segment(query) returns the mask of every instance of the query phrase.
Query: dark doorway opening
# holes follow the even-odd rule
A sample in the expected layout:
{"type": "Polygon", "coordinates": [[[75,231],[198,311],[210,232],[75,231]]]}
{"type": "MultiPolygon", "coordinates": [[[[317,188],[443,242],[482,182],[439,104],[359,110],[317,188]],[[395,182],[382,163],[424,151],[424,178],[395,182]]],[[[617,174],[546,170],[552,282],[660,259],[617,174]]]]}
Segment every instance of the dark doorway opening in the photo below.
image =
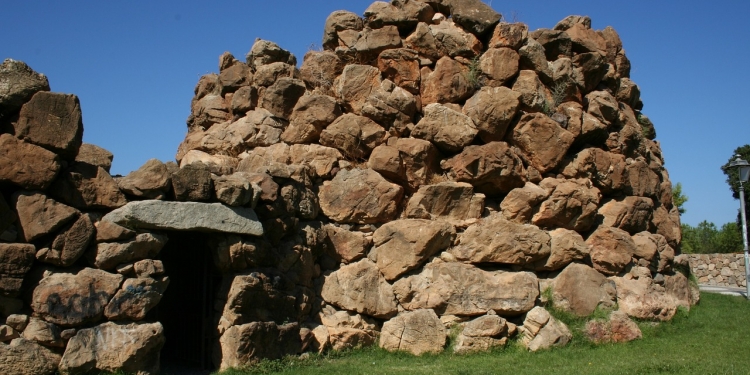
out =
{"type": "Polygon", "coordinates": [[[206,242],[206,236],[199,233],[168,232],[169,241],[160,253],[159,259],[163,262],[166,274],[170,279],[169,285],[156,309],[156,318],[164,327],[166,341],[161,353],[162,371],[169,369],[178,370],[174,373],[201,373],[184,370],[213,370],[211,358],[215,331],[214,306],[221,277],[214,267],[212,258],[206,242]]]}

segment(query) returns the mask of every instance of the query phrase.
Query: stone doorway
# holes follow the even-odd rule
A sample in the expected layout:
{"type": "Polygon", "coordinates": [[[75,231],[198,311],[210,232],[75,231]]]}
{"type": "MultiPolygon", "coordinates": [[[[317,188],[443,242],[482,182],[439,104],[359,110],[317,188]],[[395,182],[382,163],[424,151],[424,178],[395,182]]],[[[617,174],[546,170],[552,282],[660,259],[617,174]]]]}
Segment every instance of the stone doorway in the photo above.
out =
{"type": "Polygon", "coordinates": [[[214,370],[211,355],[215,340],[214,336],[216,321],[214,317],[214,306],[218,289],[221,282],[221,275],[216,269],[207,244],[207,236],[199,233],[179,232],[169,232],[169,241],[160,253],[159,258],[163,263],[166,275],[170,277],[170,283],[155,311],[155,319],[161,322],[164,327],[166,342],[161,352],[161,361],[164,368],[191,370],[184,373],[201,373],[194,370],[214,370]]]}

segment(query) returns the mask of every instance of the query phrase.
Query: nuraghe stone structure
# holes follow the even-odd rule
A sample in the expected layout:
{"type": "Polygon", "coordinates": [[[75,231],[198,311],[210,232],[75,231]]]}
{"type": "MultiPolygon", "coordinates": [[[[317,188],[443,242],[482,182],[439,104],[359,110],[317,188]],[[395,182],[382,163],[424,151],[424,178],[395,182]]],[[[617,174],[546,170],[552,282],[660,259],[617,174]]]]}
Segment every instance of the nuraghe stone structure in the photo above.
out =
{"type": "Polygon", "coordinates": [[[325,22],[322,51],[307,52],[299,69],[294,56],[270,41],[256,40],[244,63],[225,52],[219,59],[219,74],[204,75],[196,85],[187,134],[173,163],[152,160],[125,177],[110,177],[111,153],[84,143],[80,107],[77,96],[51,92],[46,78],[19,61],[5,60],[0,72],[0,374],[75,374],[98,369],[157,374],[161,360],[193,361],[223,369],[290,354],[371,345],[418,354],[445,350],[447,326],[461,325],[455,351],[484,350],[518,337],[531,351],[569,342],[570,330],[546,311],[549,304],[585,317],[597,308],[616,309],[609,322],[592,322],[588,334],[596,341],[627,340],[641,336],[629,317],[662,321],[698,302],[698,293],[688,284],[686,258],[679,256],[680,232],[679,215],[671,200],[671,186],[652,123],[643,115],[638,86],[629,79],[630,64],[614,29],[592,30],[589,17],[569,16],[550,29],[529,31],[525,24],[501,22],[501,15],[477,0],[395,0],[374,3],[361,15],[337,10],[325,22]]]}

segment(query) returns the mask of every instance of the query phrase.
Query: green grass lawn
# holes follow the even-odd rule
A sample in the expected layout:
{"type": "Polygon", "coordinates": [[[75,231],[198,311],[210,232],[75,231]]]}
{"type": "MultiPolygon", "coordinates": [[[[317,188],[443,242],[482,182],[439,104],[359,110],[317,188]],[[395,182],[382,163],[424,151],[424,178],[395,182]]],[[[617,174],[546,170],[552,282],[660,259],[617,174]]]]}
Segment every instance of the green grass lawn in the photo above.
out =
{"type": "Polygon", "coordinates": [[[572,344],[564,348],[533,353],[528,352],[513,343],[503,349],[470,355],[457,355],[446,352],[442,354],[417,357],[403,353],[390,353],[377,348],[366,348],[343,353],[330,353],[305,359],[289,358],[279,361],[265,361],[250,369],[225,371],[222,375],[267,374],[439,374],[443,375],[484,374],[687,374],[750,374],[750,303],[741,297],[703,293],[701,302],[688,313],[681,312],[670,322],[658,324],[642,323],[643,339],[628,343],[593,346],[576,333],[572,344]]]}

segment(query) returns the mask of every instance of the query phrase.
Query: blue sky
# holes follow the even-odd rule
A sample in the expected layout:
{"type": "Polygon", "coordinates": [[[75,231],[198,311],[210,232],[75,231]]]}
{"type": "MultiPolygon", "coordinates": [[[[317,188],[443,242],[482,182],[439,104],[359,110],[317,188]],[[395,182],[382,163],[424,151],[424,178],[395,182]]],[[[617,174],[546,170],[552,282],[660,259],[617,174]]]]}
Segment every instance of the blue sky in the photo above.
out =
{"type": "MultiPolygon", "coordinates": [[[[178,144],[185,135],[193,89],[201,75],[218,71],[218,56],[226,50],[243,60],[256,38],[268,39],[293,52],[301,63],[304,52],[320,46],[325,18],[334,10],[345,9],[361,14],[372,1],[355,0],[199,1],[100,1],[2,0],[3,18],[0,28],[0,58],[20,59],[49,78],[52,91],[78,94],[84,119],[84,141],[102,146],[115,154],[112,174],[127,174],[151,158],[173,160],[178,144]]],[[[552,27],[568,14],[590,15],[595,30],[610,26],[618,30],[633,67],[631,78],[640,86],[645,107],[642,111],[654,121],[672,182],[682,182],[684,193],[689,196],[683,221],[694,226],[704,219],[720,225],[735,219],[740,202],[733,200],[720,166],[727,161],[736,147],[750,143],[750,85],[750,76],[745,72],[750,56],[750,1],[621,1],[547,0],[527,1],[495,0],[491,5],[508,19],[528,23],[531,29],[552,27]]]]}

